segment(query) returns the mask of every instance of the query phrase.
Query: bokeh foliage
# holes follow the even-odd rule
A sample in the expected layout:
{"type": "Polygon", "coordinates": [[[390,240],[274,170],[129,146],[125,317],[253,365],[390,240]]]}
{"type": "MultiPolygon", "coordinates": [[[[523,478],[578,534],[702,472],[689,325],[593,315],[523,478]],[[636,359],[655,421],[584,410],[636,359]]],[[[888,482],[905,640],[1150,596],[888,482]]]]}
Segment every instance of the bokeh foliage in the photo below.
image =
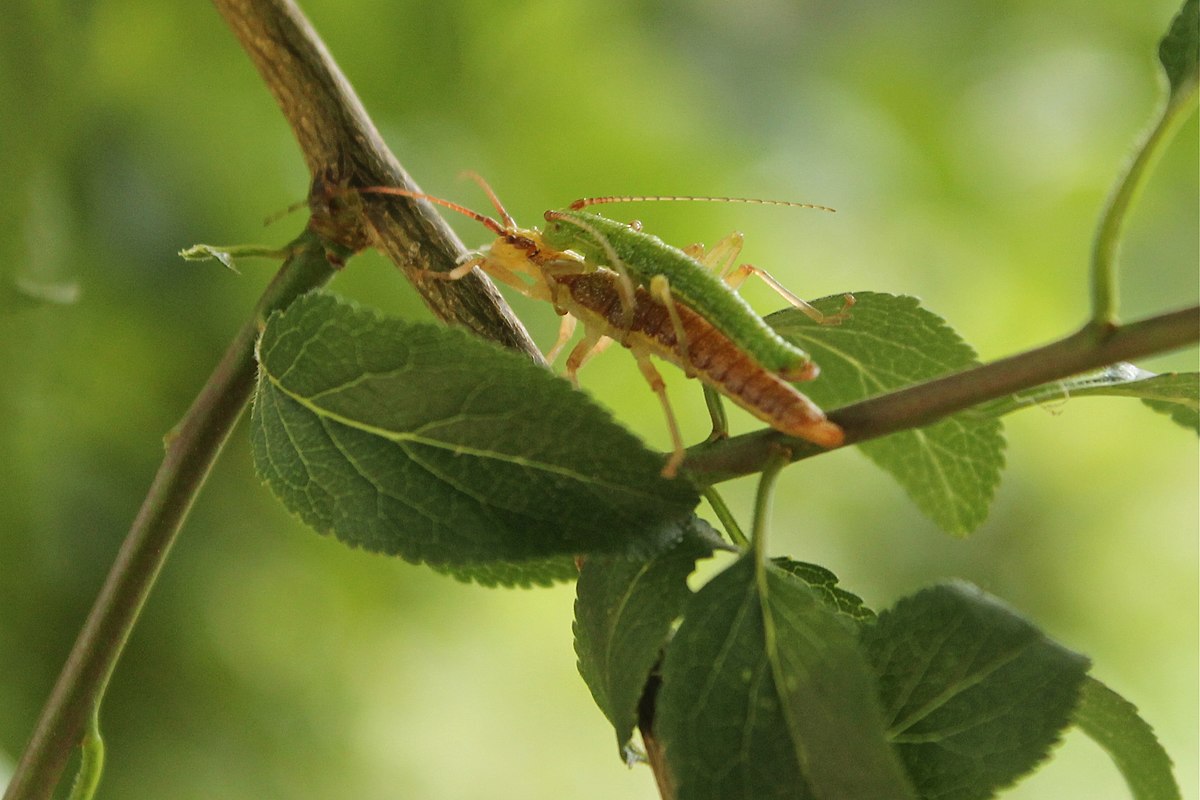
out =
{"type": "MultiPolygon", "coordinates": [[[[748,234],[747,256],[808,297],[862,289],[919,295],[988,360],[1073,330],[1086,316],[1086,257],[1099,204],[1156,99],[1154,45],[1177,5],[1169,0],[851,3],[428,3],[310,1],[304,5],[403,163],[427,190],[484,205],[460,169],[485,173],[522,222],[585,193],[755,194],[831,204],[836,217],[781,209],[640,206],[630,211],[669,241],[714,241],[736,225],[748,234]]],[[[160,458],[160,445],[259,292],[270,267],[243,263],[241,276],[177,260],[174,252],[197,241],[286,241],[302,224],[296,216],[263,231],[259,219],[303,196],[308,180],[285,122],[216,13],[205,4],[15,0],[0,27],[0,98],[8,111],[0,160],[0,640],[0,758],[16,756],[160,458]]],[[[496,593],[316,537],[288,516],[254,478],[245,435],[228,448],[179,543],[115,677],[104,711],[110,758],[101,797],[655,797],[649,772],[613,769],[611,731],[573,669],[570,589],[496,593]]],[[[1197,513],[1195,439],[1131,401],[1075,399],[1009,417],[1008,469],[989,522],[964,542],[944,536],[858,454],[847,451],[787,470],[776,506],[775,541],[782,552],[825,565],[876,608],[941,577],[962,576],[1006,599],[1063,644],[1091,656],[1096,676],[1138,704],[1178,763],[1185,797],[1197,797],[1197,513]]],[[[1123,253],[1123,313],[1127,319],[1195,301],[1198,259],[1196,119],[1190,120],[1134,211],[1123,253]]],[[[583,385],[656,447],[667,444],[658,409],[629,359],[615,351],[583,370],[583,385]]],[[[1056,761],[1008,797],[1120,796],[1119,777],[1098,748],[1073,735],[1056,761]]],[[[427,319],[408,287],[380,258],[361,257],[333,288],[407,318],[427,319]]],[[[698,388],[671,376],[672,395],[691,438],[707,433],[698,388]]],[[[558,319],[545,307],[516,304],[541,342],[550,342],[558,319]]],[[[1141,365],[1156,370],[1195,368],[1194,350],[1141,365]]],[[[750,486],[732,485],[726,495],[745,514],[750,486]]],[[[769,293],[746,290],[760,310],[774,307],[769,293]]],[[[484,242],[483,231],[455,222],[468,242],[484,242]]]]}

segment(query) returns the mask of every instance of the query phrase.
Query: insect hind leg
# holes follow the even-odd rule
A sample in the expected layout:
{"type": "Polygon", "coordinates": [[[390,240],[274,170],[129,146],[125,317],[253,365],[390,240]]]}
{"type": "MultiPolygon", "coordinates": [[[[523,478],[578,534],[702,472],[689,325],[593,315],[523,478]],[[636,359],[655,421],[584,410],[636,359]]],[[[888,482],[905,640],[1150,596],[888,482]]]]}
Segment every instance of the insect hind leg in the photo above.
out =
{"type": "Polygon", "coordinates": [[[726,283],[735,290],[751,275],[757,276],[792,305],[819,324],[837,325],[849,318],[849,309],[856,303],[852,294],[845,294],[843,308],[835,314],[824,314],[809,303],[792,292],[765,270],[750,264],[742,264],[723,277],[726,283]]]}

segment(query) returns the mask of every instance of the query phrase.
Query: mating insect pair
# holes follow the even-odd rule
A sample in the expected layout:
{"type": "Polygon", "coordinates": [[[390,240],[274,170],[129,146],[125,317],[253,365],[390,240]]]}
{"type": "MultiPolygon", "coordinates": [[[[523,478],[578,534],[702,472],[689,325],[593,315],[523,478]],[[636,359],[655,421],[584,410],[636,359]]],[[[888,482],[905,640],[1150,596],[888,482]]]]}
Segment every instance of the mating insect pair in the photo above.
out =
{"type": "Polygon", "coordinates": [[[731,234],[706,253],[700,244],[680,250],[643,231],[637,223],[622,224],[583,209],[597,204],[657,200],[708,200],[822,208],[810,204],[730,198],[665,197],[607,197],[578,200],[566,209],[546,211],[544,231],[520,228],[484,180],[471,175],[487,193],[502,222],[429,194],[392,187],[374,187],[358,191],[423,199],[471,217],[495,233],[498,238],[476,256],[438,277],[454,280],[477,268],[528,296],[550,302],[564,318],[557,341],[546,357],[552,362],[573,334],[576,321],[583,322],[584,335],[567,356],[565,371],[573,383],[582,364],[614,340],[628,348],[663,407],[674,449],[663,469],[664,476],[674,476],[685,455],[683,442],[660,374],[648,358],[652,355],[674,364],[778,430],[826,447],[840,446],[844,432],[789,382],[812,379],[818,371],[808,354],[781,338],[734,290],[751,274],[760,276],[791,303],[819,322],[839,322],[844,313],[828,318],[790,292],[766,272],[751,265],[735,265],[742,246],[741,234],[731,234]]]}

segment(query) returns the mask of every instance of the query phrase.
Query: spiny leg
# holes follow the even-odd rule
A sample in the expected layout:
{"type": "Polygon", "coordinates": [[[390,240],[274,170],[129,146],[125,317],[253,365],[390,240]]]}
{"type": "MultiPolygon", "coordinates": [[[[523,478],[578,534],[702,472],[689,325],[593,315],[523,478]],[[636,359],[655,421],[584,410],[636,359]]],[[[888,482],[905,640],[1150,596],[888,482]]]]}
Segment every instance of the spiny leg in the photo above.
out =
{"type": "Polygon", "coordinates": [[[652,390],[660,400],[666,419],[673,447],[672,454],[664,466],[661,473],[663,477],[672,478],[677,474],[678,468],[685,456],[683,441],[672,409],[667,396],[664,382],[659,373],[651,363],[647,353],[638,349],[632,349],[639,368],[652,390]]]}

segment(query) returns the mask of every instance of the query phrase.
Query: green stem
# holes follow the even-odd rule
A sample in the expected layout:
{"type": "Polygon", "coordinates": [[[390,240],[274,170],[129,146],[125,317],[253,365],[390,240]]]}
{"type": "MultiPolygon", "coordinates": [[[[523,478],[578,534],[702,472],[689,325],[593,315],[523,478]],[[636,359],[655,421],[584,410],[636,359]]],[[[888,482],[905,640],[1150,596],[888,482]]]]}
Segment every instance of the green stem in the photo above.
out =
{"type": "Polygon", "coordinates": [[[751,537],[756,558],[760,566],[765,563],[767,531],[769,526],[771,504],[775,482],[782,470],[792,459],[792,452],[779,444],[771,447],[758,484],[755,503],[751,537]]]}
{"type": "Polygon", "coordinates": [[[81,756],[80,765],[68,800],[92,800],[99,785],[103,770],[105,750],[99,724],[99,707],[106,687],[102,687],[96,704],[91,715],[81,743],[81,756]]]}
{"type": "Polygon", "coordinates": [[[261,325],[272,311],[286,307],[298,296],[329,281],[335,271],[326,256],[326,245],[314,234],[306,231],[295,243],[290,256],[261,297],[252,316],[243,325],[185,416],[167,437],[165,457],[48,700],[4,796],[4,800],[48,800],[58,784],[75,744],[79,742],[89,715],[95,715],[104,689],[147,597],[192,504],[252,392],[257,376],[253,350],[261,325]]]}
{"type": "Polygon", "coordinates": [[[750,544],[750,540],[743,531],[720,494],[713,486],[707,486],[702,494],[709,503],[718,519],[726,530],[732,542],[740,548],[744,549],[750,544]]]}
{"type": "Polygon", "coordinates": [[[1122,230],[1130,209],[1152,168],[1180,126],[1188,118],[1196,92],[1193,84],[1182,96],[1170,96],[1156,122],[1150,129],[1109,196],[1101,216],[1093,246],[1092,259],[1092,322],[1098,325],[1112,324],[1116,319],[1117,310],[1116,269],[1122,230]]]}

